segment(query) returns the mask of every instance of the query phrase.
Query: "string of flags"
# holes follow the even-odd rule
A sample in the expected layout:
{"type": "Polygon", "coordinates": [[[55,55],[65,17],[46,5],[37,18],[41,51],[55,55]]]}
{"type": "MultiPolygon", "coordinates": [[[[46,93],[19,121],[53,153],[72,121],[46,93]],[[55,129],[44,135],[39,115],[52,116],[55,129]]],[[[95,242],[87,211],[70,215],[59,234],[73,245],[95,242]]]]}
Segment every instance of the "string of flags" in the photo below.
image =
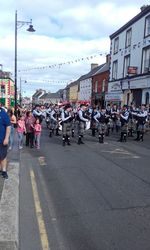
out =
{"type": "Polygon", "coordinates": [[[21,70],[18,71],[20,72],[27,72],[33,70],[39,70],[52,69],[57,67],[59,68],[63,66],[64,65],[69,65],[80,62],[87,60],[91,60],[98,56],[105,56],[109,53],[104,52],[106,53],[100,53],[93,55],[80,58],[69,61],[64,62],[60,63],[56,63],[51,65],[42,66],[38,67],[34,67],[21,70]]]}
{"type": "MultiPolygon", "coordinates": [[[[118,51],[119,52],[121,52],[121,56],[125,55],[124,54],[125,52],[125,54],[131,51],[132,50],[134,50],[141,47],[141,46],[145,46],[150,44],[150,40],[148,40],[144,38],[143,40],[133,44],[134,45],[123,48],[119,48],[118,51]]],[[[112,47],[111,45],[110,54],[112,53],[112,47]]]]}
{"type": "Polygon", "coordinates": [[[42,81],[44,85],[45,82],[46,83],[61,84],[67,84],[67,83],[72,81],[70,80],[51,80],[41,79],[43,80],[35,79],[30,79],[30,81],[27,80],[23,82],[26,84],[37,83],[37,84],[40,83],[40,85],[42,81]]]}

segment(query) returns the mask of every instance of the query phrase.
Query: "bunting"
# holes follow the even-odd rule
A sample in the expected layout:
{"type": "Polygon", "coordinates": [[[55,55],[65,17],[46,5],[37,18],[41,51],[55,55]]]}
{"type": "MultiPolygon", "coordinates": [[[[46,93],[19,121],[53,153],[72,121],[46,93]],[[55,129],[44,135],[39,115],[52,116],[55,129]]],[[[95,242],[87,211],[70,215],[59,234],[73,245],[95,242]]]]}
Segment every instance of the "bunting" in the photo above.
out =
{"type": "Polygon", "coordinates": [[[26,72],[34,70],[43,70],[52,69],[57,67],[59,68],[63,66],[64,65],[69,65],[74,64],[80,62],[84,62],[82,61],[89,60],[87,61],[91,60],[96,57],[103,56],[105,56],[109,53],[104,52],[106,53],[99,53],[94,55],[83,57],[69,61],[64,62],[50,65],[42,66],[38,67],[34,67],[28,68],[21,70],[18,71],[21,72],[26,72]]]}

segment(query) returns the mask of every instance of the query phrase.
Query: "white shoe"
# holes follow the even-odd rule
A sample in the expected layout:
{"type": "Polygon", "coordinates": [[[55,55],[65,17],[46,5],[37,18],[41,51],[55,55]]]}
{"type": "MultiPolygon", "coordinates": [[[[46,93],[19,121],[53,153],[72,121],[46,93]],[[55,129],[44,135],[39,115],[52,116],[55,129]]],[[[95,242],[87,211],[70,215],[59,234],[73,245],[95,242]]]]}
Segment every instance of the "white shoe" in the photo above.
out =
{"type": "Polygon", "coordinates": [[[22,149],[24,147],[20,146],[19,145],[19,149],[22,149]]]}
{"type": "Polygon", "coordinates": [[[13,147],[9,146],[9,150],[13,149],[11,148],[13,147]]]}

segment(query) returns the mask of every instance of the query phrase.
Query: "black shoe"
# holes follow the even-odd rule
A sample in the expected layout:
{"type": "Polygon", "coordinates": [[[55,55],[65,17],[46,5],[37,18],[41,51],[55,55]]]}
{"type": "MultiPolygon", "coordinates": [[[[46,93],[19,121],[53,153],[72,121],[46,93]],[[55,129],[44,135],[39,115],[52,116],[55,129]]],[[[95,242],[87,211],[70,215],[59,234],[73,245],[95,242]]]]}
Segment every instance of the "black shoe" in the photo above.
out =
{"type": "Polygon", "coordinates": [[[84,144],[85,143],[81,140],[80,144],[84,144]]]}
{"type": "Polygon", "coordinates": [[[4,179],[8,179],[8,175],[6,171],[2,171],[2,176],[4,179]]]}
{"type": "Polygon", "coordinates": [[[49,135],[49,137],[52,137],[52,132],[50,132],[49,135]]]}

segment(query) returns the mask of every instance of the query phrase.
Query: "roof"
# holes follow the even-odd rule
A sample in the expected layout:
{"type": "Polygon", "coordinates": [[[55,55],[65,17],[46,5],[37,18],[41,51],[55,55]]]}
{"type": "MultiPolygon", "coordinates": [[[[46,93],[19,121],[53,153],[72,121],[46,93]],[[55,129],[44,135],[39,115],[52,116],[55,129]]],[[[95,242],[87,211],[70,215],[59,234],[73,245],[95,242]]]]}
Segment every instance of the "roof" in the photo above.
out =
{"type": "Polygon", "coordinates": [[[46,93],[39,98],[40,99],[54,99],[52,98],[58,99],[60,97],[58,93],[46,93]]]}
{"type": "Polygon", "coordinates": [[[87,79],[91,77],[95,74],[96,74],[96,72],[102,68],[105,64],[103,64],[93,69],[88,73],[82,76],[77,80],[81,81],[87,79]]]}
{"type": "Polygon", "coordinates": [[[113,39],[114,38],[122,32],[127,29],[132,25],[143,17],[150,12],[150,5],[147,6],[143,9],[145,10],[143,10],[128,22],[123,26],[111,35],[110,34],[110,39],[113,39]]]}
{"type": "Polygon", "coordinates": [[[110,65],[110,63],[106,63],[94,74],[92,75],[94,76],[100,74],[104,72],[109,71],[110,65]]]}

